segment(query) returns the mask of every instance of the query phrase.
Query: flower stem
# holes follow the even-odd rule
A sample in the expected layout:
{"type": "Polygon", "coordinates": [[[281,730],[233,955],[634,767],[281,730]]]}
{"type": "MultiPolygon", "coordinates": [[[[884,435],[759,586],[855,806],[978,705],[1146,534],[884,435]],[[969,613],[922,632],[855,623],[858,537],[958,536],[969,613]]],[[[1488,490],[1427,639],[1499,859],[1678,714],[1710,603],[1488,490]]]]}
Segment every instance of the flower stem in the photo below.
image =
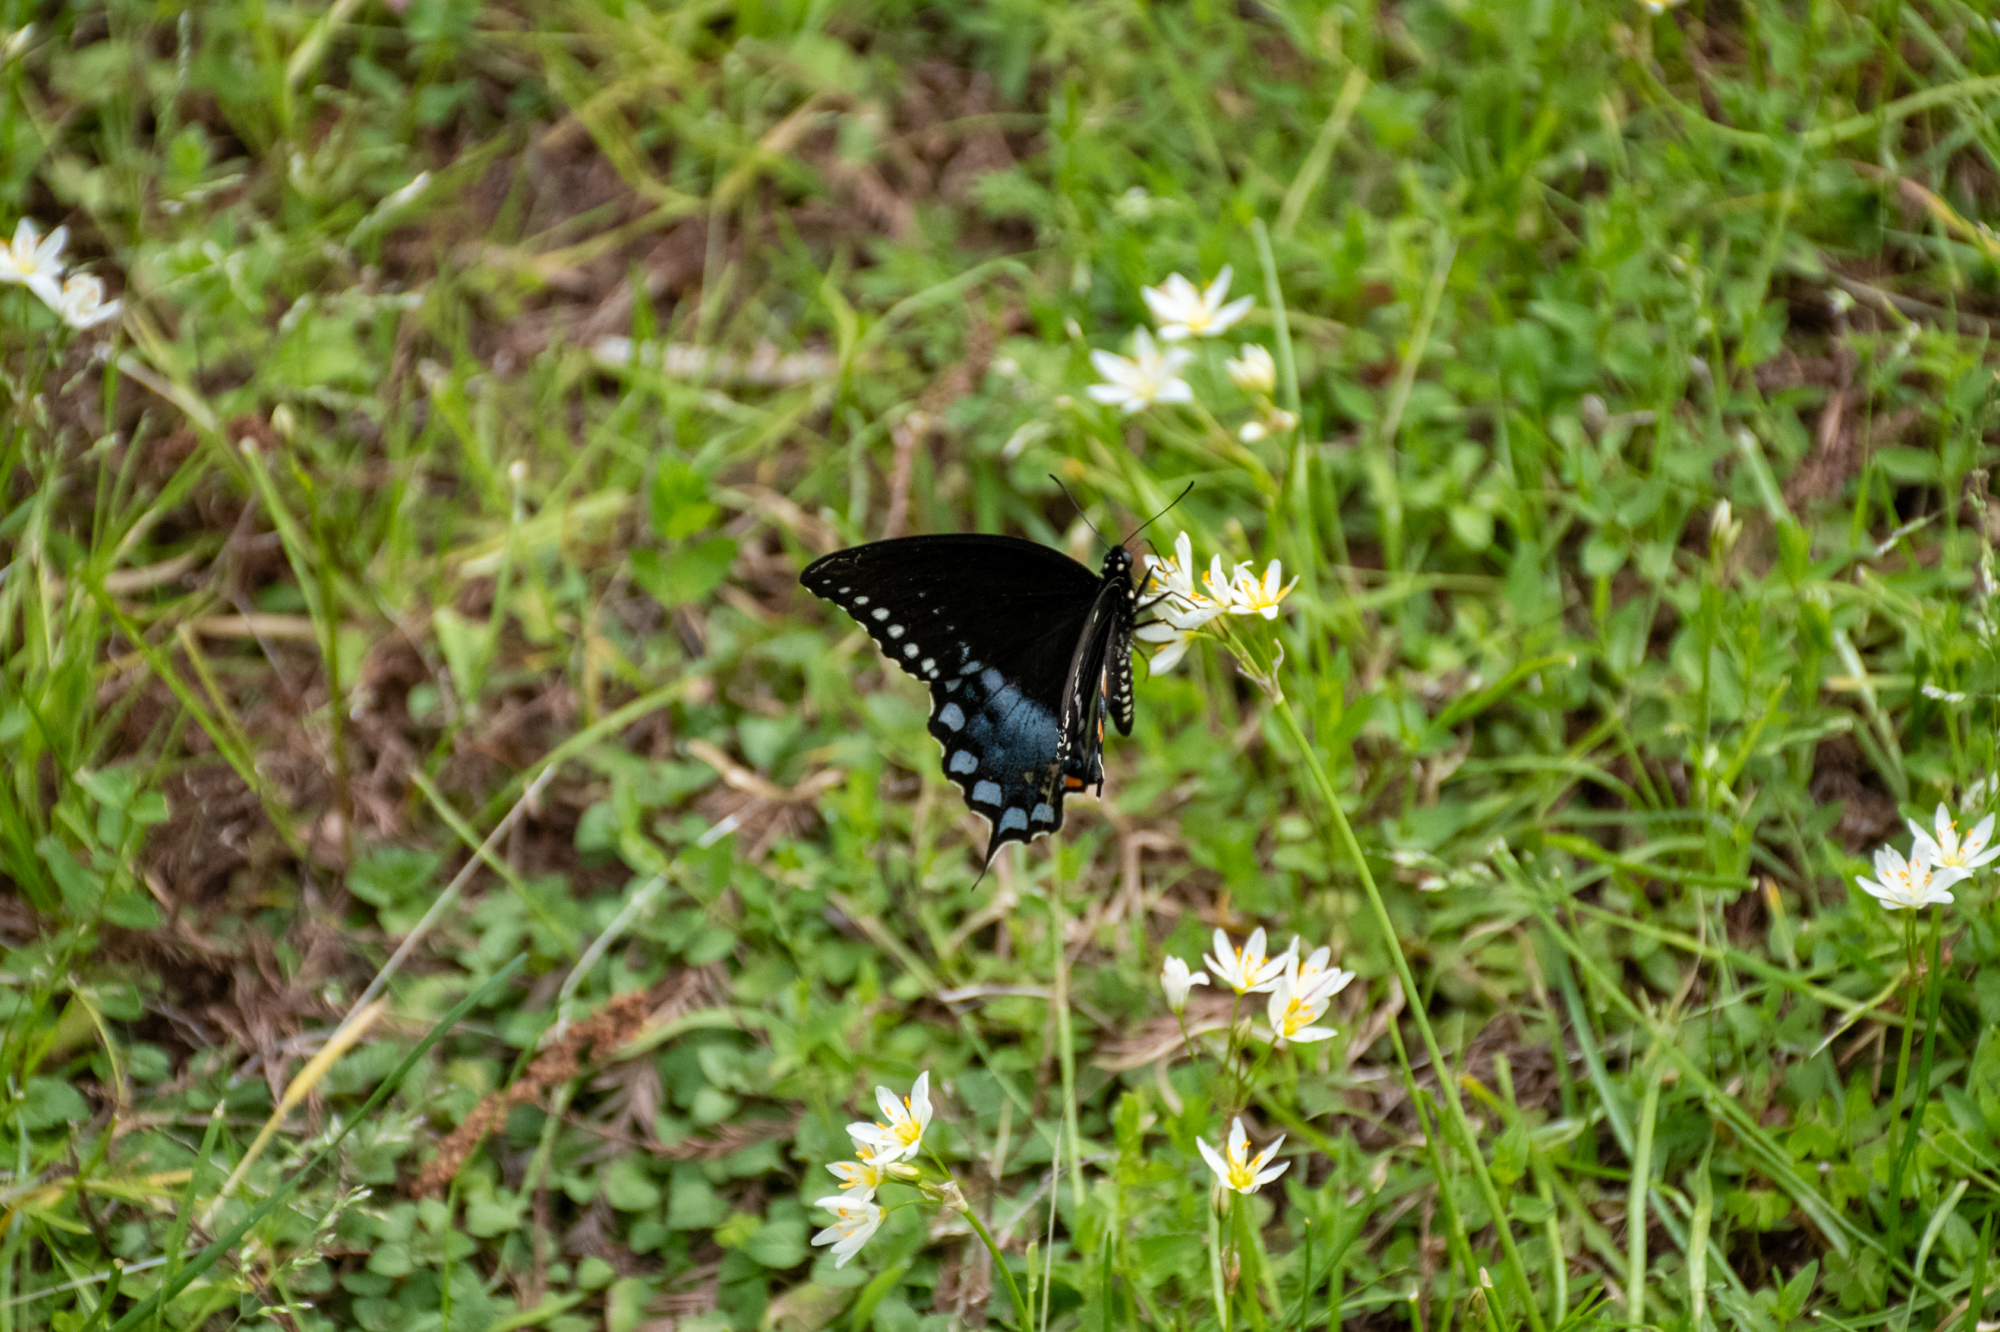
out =
{"type": "Polygon", "coordinates": [[[1081,1172],[1079,1118],[1075,1079],[1074,1043],[1069,1002],[1069,972],[1066,947],[1066,914],[1060,860],[1060,846],[1051,839],[1050,888],[1053,981],[1051,1002],[1055,1011],[1057,1043],[1063,1095],[1065,1126],[1070,1148],[1070,1171],[1073,1205],[1080,1213],[1084,1200],[1081,1172]]]}
{"type": "MultiPolygon", "coordinates": [[[[1930,967],[1924,983],[1924,1045],[1907,1128],[1892,1166],[1890,1181],[1890,1204],[1892,1211],[1890,1256],[1899,1253],[1902,1240],[1901,1212],[1902,1186],[1908,1164],[1914,1153],[1928,1097],[1941,992],[1941,970],[1942,906],[1933,907],[1930,967]]],[[[1905,1027],[1899,1068],[1897,1106],[1900,1113],[1902,1102],[1903,1069],[1907,1067],[1914,1034],[1917,987],[1914,970],[1912,976],[1912,1004],[1905,1027]]],[[[1916,930],[1913,912],[1908,932],[1913,941],[1916,930]]],[[[1891,1119],[1891,1133],[1898,1121],[1891,1119]]]]}
{"type": "Polygon", "coordinates": [[[1275,1048],[1277,1038],[1274,1032],[1273,1043],[1264,1047],[1259,1054],[1254,1065],[1250,1068],[1239,1090],[1240,1094],[1239,1103],[1232,1109],[1232,1117],[1247,1107],[1249,1099],[1263,1069],[1275,1048]]]}
{"type": "Polygon", "coordinates": [[[1017,1325],[1021,1332],[1028,1332],[1032,1325],[1032,1321],[1027,1302],[1007,1264],[1000,1249],[985,1226],[969,1206],[962,1213],[989,1251],[994,1268],[1002,1278],[1014,1308],[1017,1325]]]}
{"type": "Polygon", "coordinates": [[[1205,1066],[1207,1061],[1198,1048],[1194,1046],[1186,1023],[1184,1008],[1175,1013],[1184,1044],[1191,1060],[1199,1066],[1205,1066]]]}
{"type": "Polygon", "coordinates": [[[1208,1242],[1211,1285],[1221,1332],[1231,1332],[1231,1321],[1228,1294],[1224,1278],[1219,1207],[1228,1205],[1229,1196],[1225,1193],[1218,1197],[1212,1196],[1208,1208],[1208,1242]]]}
{"type": "Polygon", "coordinates": [[[1238,1061],[1238,1019],[1243,996],[1241,992],[1237,992],[1232,1002],[1228,1039],[1223,1060],[1223,1068],[1228,1073],[1232,1086],[1228,1104],[1236,1104],[1242,1097],[1242,1082],[1238,1061]]]}
{"type": "MultiPolygon", "coordinates": [[[[1908,979],[1908,996],[1904,1008],[1904,1020],[1888,1122],[1888,1134],[1892,1139],[1902,1120],[1909,1067],[1920,1002],[1919,958],[1916,940],[1916,918],[1913,910],[1904,919],[1904,938],[1908,979]]],[[[1901,1162],[1899,1157],[1892,1165],[1887,1202],[1890,1243],[1888,1251],[1892,1258],[1900,1249],[1902,1187],[1901,1162]]]]}
{"type": "MultiPolygon", "coordinates": [[[[1545,1325],[1496,1188],[1454,1082],[1446,1073],[1447,1067],[1422,1002],[1422,996],[1380,891],[1330,778],[1287,701],[1278,698],[1274,704],[1276,715],[1303,757],[1333,821],[1342,847],[1359,877],[1373,917],[1408,1000],[1407,1010],[1415,1022],[1443,1094],[1447,1121],[1471,1167],[1481,1198],[1501,1243],[1509,1271],[1519,1290],[1532,1332],[1545,1332],[1545,1325]]],[[[1413,1069],[1398,1043],[1399,1065],[1406,1087],[1414,1102],[1419,1092],[1413,1069]]],[[[1465,1273],[1468,1282],[1476,1278],[1476,1272],[1465,1273]]]]}

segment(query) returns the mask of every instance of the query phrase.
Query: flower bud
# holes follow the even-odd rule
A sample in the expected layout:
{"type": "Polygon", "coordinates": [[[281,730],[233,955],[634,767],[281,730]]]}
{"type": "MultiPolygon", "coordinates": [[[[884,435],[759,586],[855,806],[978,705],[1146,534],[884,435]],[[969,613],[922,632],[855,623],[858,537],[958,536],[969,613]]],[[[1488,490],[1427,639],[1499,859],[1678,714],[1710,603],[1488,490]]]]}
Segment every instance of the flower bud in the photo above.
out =
{"type": "Polygon", "coordinates": [[[1225,362],[1225,368],[1232,382],[1242,391],[1253,394],[1267,395],[1274,391],[1276,379],[1275,363],[1270,353],[1262,345],[1251,344],[1244,347],[1240,359],[1230,359],[1225,362]]]}
{"type": "Polygon", "coordinates": [[[947,1179],[940,1183],[926,1181],[919,1187],[927,1200],[957,1212],[969,1212],[969,1205],[955,1180],[947,1179]]]}

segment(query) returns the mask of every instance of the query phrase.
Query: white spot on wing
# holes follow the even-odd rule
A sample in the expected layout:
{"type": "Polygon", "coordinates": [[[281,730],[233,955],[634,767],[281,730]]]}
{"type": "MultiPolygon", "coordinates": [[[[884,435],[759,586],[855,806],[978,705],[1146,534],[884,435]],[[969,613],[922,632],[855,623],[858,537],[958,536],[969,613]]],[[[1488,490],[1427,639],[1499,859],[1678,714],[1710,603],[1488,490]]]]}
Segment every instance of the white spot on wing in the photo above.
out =
{"type": "Polygon", "coordinates": [[[1006,809],[998,825],[1000,832],[1026,828],[1028,824],[1028,819],[1025,811],[1017,807],[1006,809]]]}
{"type": "Polygon", "coordinates": [[[1000,786],[995,782],[989,780],[976,783],[971,798],[972,802],[998,806],[1001,801],[1002,795],[1000,786]]]}
{"type": "MultiPolygon", "coordinates": [[[[871,613],[874,619],[879,622],[887,619],[890,613],[889,609],[885,607],[881,607],[876,609],[871,613]]],[[[857,599],[857,604],[862,604],[862,599],[857,599]]]]}
{"type": "Polygon", "coordinates": [[[969,774],[978,768],[978,757],[971,750],[961,749],[952,754],[949,765],[949,771],[954,774],[969,774]]]}
{"type": "Polygon", "coordinates": [[[899,639],[904,635],[905,631],[904,627],[898,624],[888,626],[887,632],[892,639],[899,639]]]}
{"type": "Polygon", "coordinates": [[[904,645],[904,653],[907,658],[915,658],[920,650],[918,646],[914,643],[904,645]]]}
{"type": "Polygon", "coordinates": [[[1032,821],[1038,823],[1054,822],[1054,812],[1052,806],[1046,802],[1036,804],[1030,816],[1032,821]]]}
{"type": "Polygon", "coordinates": [[[953,702],[945,704],[938,714],[938,720],[955,732],[964,726],[964,715],[958,704],[953,702]]]}

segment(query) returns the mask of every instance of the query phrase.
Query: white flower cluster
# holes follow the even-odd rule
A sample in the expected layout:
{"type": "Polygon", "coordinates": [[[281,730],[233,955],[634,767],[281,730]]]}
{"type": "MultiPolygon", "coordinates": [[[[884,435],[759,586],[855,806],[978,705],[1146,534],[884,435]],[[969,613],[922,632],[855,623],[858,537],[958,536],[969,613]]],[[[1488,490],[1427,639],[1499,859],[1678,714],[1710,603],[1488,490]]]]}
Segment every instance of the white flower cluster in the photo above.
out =
{"type": "MultiPolygon", "coordinates": [[[[1273,1043],[1311,1043],[1335,1036],[1335,1029],[1313,1025],[1325,1012],[1331,1000],[1353,980],[1354,974],[1330,964],[1330,948],[1324,946],[1303,957],[1303,941],[1296,935],[1285,954],[1269,957],[1265,931],[1259,927],[1240,947],[1232,944],[1225,930],[1214,931],[1211,951],[1202,958],[1208,972],[1194,972],[1182,958],[1166,957],[1160,979],[1170,1009],[1177,1015],[1183,1013],[1192,986],[1210,984],[1210,975],[1240,996],[1256,993],[1268,994],[1267,1012],[1273,1043]]],[[[1196,1143],[1222,1189],[1250,1195],[1283,1173],[1288,1163],[1266,1168],[1284,1140],[1282,1134],[1254,1157],[1249,1156],[1247,1132],[1238,1116],[1221,1151],[1200,1140],[1196,1143]]]]}
{"type": "Polygon", "coordinates": [[[1165,645],[1148,660],[1152,674],[1168,672],[1180,661],[1196,634],[1221,614],[1230,614],[1276,620],[1280,603],[1299,581],[1283,582],[1281,561],[1272,561],[1260,578],[1247,561],[1226,572],[1220,554],[1214,555],[1197,589],[1194,574],[1195,566],[1190,536],[1185,531],[1176,539],[1173,558],[1150,556],[1149,581],[1159,595],[1151,605],[1154,620],[1135,631],[1138,639],[1165,645]]]}
{"type": "Polygon", "coordinates": [[[82,331],[113,318],[120,312],[120,301],[105,301],[103,284],[97,277],[76,273],[65,278],[60,257],[67,240],[67,229],[60,227],[43,238],[30,218],[20,218],[11,243],[0,247],[0,284],[24,285],[72,327],[82,331]]]}
{"type": "MultiPolygon", "coordinates": [[[[1192,389],[1180,375],[1195,360],[1193,351],[1177,344],[1223,334],[1242,320],[1254,305],[1254,298],[1227,299],[1234,272],[1226,265],[1204,289],[1180,274],[1171,274],[1160,286],[1141,289],[1157,328],[1157,335],[1143,327],[1133,330],[1133,355],[1129,358],[1103,349],[1091,352],[1091,362],[1104,381],[1087,388],[1090,397],[1130,415],[1156,404],[1188,404],[1196,401],[1192,389]]],[[[1276,366],[1268,350],[1253,344],[1242,347],[1240,358],[1226,360],[1225,367],[1233,383],[1257,400],[1259,414],[1238,432],[1245,442],[1254,442],[1297,424],[1291,414],[1275,408],[1269,399],[1276,382],[1276,366]]]]}
{"type": "Polygon", "coordinates": [[[877,1103],[883,1117],[879,1122],[856,1121],[847,1130],[856,1148],[856,1161],[835,1163],[827,1167],[842,1183],[841,1193],[816,1200],[815,1205],[829,1210],[836,1218],[833,1224],[817,1233],[811,1241],[813,1245],[831,1244],[836,1267],[845,1266],[882,1224],[884,1210],[874,1200],[877,1187],[891,1178],[913,1180],[919,1172],[906,1163],[917,1155],[932,1115],[927,1071],[919,1075],[908,1098],[899,1098],[886,1087],[877,1087],[877,1103]]]}
{"type": "Polygon", "coordinates": [[[1953,902],[1951,887],[1974,876],[1975,872],[2000,858],[2000,848],[1988,849],[1995,827],[1995,817],[1989,814],[1961,839],[1956,822],[1942,802],[1935,810],[1934,830],[1926,830],[1913,819],[1907,821],[1914,838],[1909,859],[1888,844],[1877,849],[1874,859],[1875,879],[1857,875],[1857,884],[1889,910],[1914,910],[1953,902]]]}
{"type": "Polygon", "coordinates": [[[1321,947],[1302,959],[1303,941],[1296,935],[1286,953],[1268,957],[1265,931],[1259,927],[1240,948],[1232,945],[1224,930],[1215,930],[1211,952],[1201,959],[1208,972],[1193,972],[1182,958],[1167,957],[1160,980],[1171,1011],[1183,1013],[1192,986],[1211,984],[1211,978],[1240,995],[1268,993],[1267,1014],[1275,1041],[1305,1043],[1332,1038],[1336,1030],[1312,1025],[1325,1012],[1330,1000],[1352,981],[1353,973],[1330,965],[1330,947],[1321,947]]]}

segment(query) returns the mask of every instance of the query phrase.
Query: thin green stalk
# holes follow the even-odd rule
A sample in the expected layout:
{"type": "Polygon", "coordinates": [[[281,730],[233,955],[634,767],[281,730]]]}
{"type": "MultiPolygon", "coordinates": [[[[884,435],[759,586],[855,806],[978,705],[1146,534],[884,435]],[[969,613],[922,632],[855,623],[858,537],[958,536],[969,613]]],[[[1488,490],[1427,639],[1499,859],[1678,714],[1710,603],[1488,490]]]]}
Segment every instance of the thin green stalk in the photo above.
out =
{"type": "Polygon", "coordinates": [[[1482,1267],[1478,1273],[1477,1289],[1488,1332],[1502,1332],[1496,1307],[1497,1293],[1490,1276],[1482,1267]]]}
{"type": "MultiPolygon", "coordinates": [[[[1931,951],[1929,973],[1925,981],[1926,993],[1923,1049],[1907,1127],[1891,1171],[1890,1202],[1894,1215],[1891,1252],[1900,1252],[1902,1237],[1901,1194],[1904,1177],[1918,1141],[1928,1097],[1941,995],[1942,970],[1941,963],[1942,905],[1933,907],[1931,951]]],[[[1905,1026],[1902,1044],[1902,1063],[1907,1064],[1914,1028],[1912,1023],[1905,1026]]],[[[1916,929],[1912,919],[1911,934],[1916,929]]]]}
{"type": "MultiPolygon", "coordinates": [[[[1918,967],[1919,957],[1916,939],[1916,919],[1913,911],[1904,919],[1904,937],[1909,993],[1895,1076],[1888,1130],[1893,1136],[1904,1112],[1907,1078],[1921,997],[1918,967]]],[[[1902,1176],[1903,1160],[1900,1153],[1891,1168],[1887,1199],[1888,1217],[1888,1237],[1887,1252],[1892,1255],[1900,1253],[1902,1241],[1902,1176]]]]}
{"type": "MultiPolygon", "coordinates": [[[[1434,1103],[1419,1090],[1412,1090],[1412,1103],[1437,1192],[1437,1197],[1444,1216],[1447,1244],[1455,1262],[1469,1280],[1476,1267],[1467,1234],[1453,1198],[1453,1177],[1444,1156],[1444,1145],[1434,1123],[1434,1103]]],[[[1398,1023],[1393,1020],[1388,1023],[1388,1032],[1400,1066],[1407,1068],[1408,1062],[1398,1023]]],[[[1440,1080],[1446,1075],[1440,1070],[1440,1080]]]]}
{"type": "MultiPolygon", "coordinates": [[[[1444,1071],[1447,1066],[1420,999],[1421,994],[1382,895],[1329,777],[1287,702],[1280,698],[1275,704],[1275,712],[1304,759],[1335,824],[1343,848],[1362,884],[1372,917],[1385,942],[1398,979],[1411,1000],[1407,1009],[1415,1022],[1439,1080],[1451,1126],[1473,1170],[1476,1184],[1501,1243],[1510,1275],[1518,1288],[1532,1332],[1547,1332],[1500,1198],[1457,1090],[1444,1071]]],[[[1419,1091],[1413,1071],[1398,1041],[1399,1067],[1413,1101],[1419,1091]]]]}
{"type": "Polygon", "coordinates": [[[1190,1033],[1186,1025],[1184,1008],[1175,1012],[1175,1016],[1183,1039],[1184,1047],[1188,1051],[1190,1059],[1199,1066],[1205,1066],[1207,1061],[1198,1048],[1193,1045],[1190,1033]]]}
{"type": "Polygon", "coordinates": [[[1259,1247],[1250,1209],[1247,1205],[1239,1208],[1232,1203],[1233,1243],[1237,1256],[1239,1289],[1247,1287],[1246,1302],[1250,1322],[1255,1332],[1269,1332],[1263,1306],[1257,1297],[1255,1286],[1264,1285],[1276,1308],[1282,1313],[1282,1305],[1276,1302],[1276,1292],[1269,1268],[1259,1247]],[[1253,1265],[1257,1268],[1254,1275],[1250,1269],[1253,1265]]]}
{"type": "Polygon", "coordinates": [[[1226,1285],[1223,1274],[1219,1206],[1227,1205],[1229,1198],[1227,1192],[1213,1191],[1207,1208],[1208,1218],[1208,1245],[1211,1286],[1221,1332],[1231,1332],[1232,1326],[1226,1285]]]}
{"type": "Polygon", "coordinates": [[[995,1270],[1004,1282],[1014,1308],[1018,1328],[1025,1332],[1033,1325],[1028,1304],[991,1233],[971,1208],[967,1207],[962,1213],[988,1250],[995,1270]]]}
{"type": "Polygon", "coordinates": [[[1637,1137],[1627,1194],[1628,1253],[1626,1274],[1627,1320],[1633,1326],[1643,1326],[1647,1280],[1647,1197],[1650,1183],[1653,1140],[1661,1088],[1663,1069],[1657,1046],[1645,1066],[1646,1083],[1637,1129],[1637,1137]]]}
{"type": "Polygon", "coordinates": [[[1223,1070],[1229,1075],[1233,1089],[1230,1104],[1235,1104],[1246,1099],[1242,1094],[1243,1090],[1237,1064],[1238,1042],[1238,1019],[1243,996],[1239,991],[1233,998],[1227,1038],[1222,1065],[1223,1070]]]}
{"type": "Polygon", "coordinates": [[[1303,1230],[1303,1266],[1300,1293],[1295,1321],[1296,1327],[1302,1332],[1305,1326],[1306,1309],[1313,1283],[1312,1265],[1313,1261],[1313,1222],[1306,1220],[1303,1230]]]}
{"type": "Polygon", "coordinates": [[[1070,1173],[1073,1207],[1080,1212],[1084,1201],[1080,1155],[1079,1115],[1075,1081],[1074,1041],[1069,1008],[1069,972],[1065,940],[1066,916],[1060,860],[1060,848],[1052,839],[1050,865],[1051,932],[1054,975],[1051,1001],[1055,1010],[1057,1045],[1062,1085],[1065,1128],[1070,1150],[1070,1173]]]}
{"type": "Polygon", "coordinates": [[[1687,1255],[1689,1322],[1690,1332],[1703,1332],[1706,1313],[1707,1290],[1706,1269],[1708,1235],[1713,1211],[1713,1184],[1710,1168],[1715,1138],[1711,1135],[1695,1174],[1693,1185],[1694,1204],[1687,1255]]]}
{"type": "Polygon", "coordinates": [[[1965,1316],[1960,1325],[1960,1332],[1976,1332],[1984,1312],[1986,1285],[1986,1271],[1988,1256],[1993,1252],[1995,1219],[1990,1212],[1982,1228],[1981,1243],[1976,1247],[1965,1316]]]}

